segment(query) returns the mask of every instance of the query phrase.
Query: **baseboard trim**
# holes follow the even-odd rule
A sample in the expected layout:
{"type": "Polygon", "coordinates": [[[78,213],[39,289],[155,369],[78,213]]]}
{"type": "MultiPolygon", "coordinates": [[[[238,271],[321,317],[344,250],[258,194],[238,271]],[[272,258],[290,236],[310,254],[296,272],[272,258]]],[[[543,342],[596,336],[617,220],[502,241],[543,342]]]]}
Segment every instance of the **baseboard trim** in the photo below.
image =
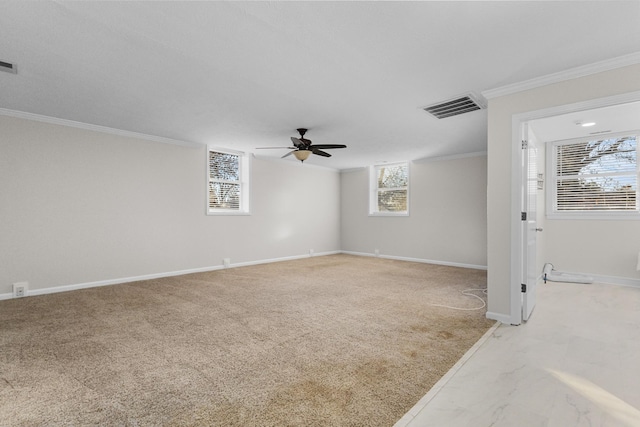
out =
{"type": "Polygon", "coordinates": [[[486,318],[489,319],[498,321],[505,324],[512,324],[511,316],[505,314],[487,311],[486,314],[486,318]]]}
{"type": "Polygon", "coordinates": [[[263,260],[251,261],[233,264],[229,267],[240,267],[256,265],[271,263],[276,262],[288,261],[306,258],[322,256],[333,255],[341,253],[341,251],[329,251],[327,252],[315,253],[312,255],[304,254],[306,255],[299,255],[277,258],[263,260]]]}
{"type": "MultiPolygon", "coordinates": [[[[89,288],[113,285],[174,276],[225,269],[225,266],[208,266],[205,267],[167,272],[128,277],[68,285],[64,285],[39,289],[33,289],[28,291],[26,297],[64,292],[89,288]]],[[[331,251],[327,252],[317,253],[313,255],[301,255],[245,262],[232,264],[227,268],[231,268],[262,264],[300,259],[305,258],[337,254],[342,253],[339,251],[331,251]]],[[[0,294],[0,300],[5,300],[14,298],[12,293],[0,294]]]]}
{"type": "MultiPolygon", "coordinates": [[[[49,294],[110,285],[167,277],[224,269],[224,266],[209,266],[205,267],[143,275],[83,283],[28,290],[26,297],[49,294]]],[[[343,253],[344,254],[359,256],[374,257],[404,261],[432,264],[474,269],[487,270],[486,266],[416,258],[374,254],[354,251],[328,251],[310,255],[306,254],[244,262],[231,264],[228,268],[256,265],[307,258],[311,256],[323,256],[343,253]]],[[[640,279],[636,279],[611,276],[589,275],[594,278],[594,282],[599,283],[640,288],[640,279]]],[[[512,319],[507,315],[487,311],[486,318],[510,324],[512,319]]],[[[12,293],[4,293],[0,295],[0,300],[6,300],[14,298],[12,293]]]]}
{"type": "Polygon", "coordinates": [[[341,251],[341,253],[352,255],[372,257],[382,258],[396,260],[432,264],[441,265],[465,268],[483,270],[487,270],[487,266],[452,262],[426,259],[406,257],[387,255],[382,254],[378,255],[367,253],[351,251],[341,251]]]}
{"type": "MultiPolygon", "coordinates": [[[[571,275],[586,276],[593,279],[593,283],[616,285],[620,286],[631,287],[635,287],[640,288],[640,279],[628,278],[622,277],[601,275],[586,273],[564,272],[564,274],[571,275]]],[[[561,280],[547,280],[547,283],[562,282],[561,280]]]]}
{"type": "MultiPolygon", "coordinates": [[[[29,290],[26,297],[64,292],[83,289],[113,285],[138,281],[145,280],[182,275],[187,274],[222,269],[225,267],[219,266],[210,266],[212,267],[207,267],[192,269],[152,274],[128,277],[106,280],[82,283],[78,284],[64,285],[38,289],[29,290]]],[[[8,299],[13,298],[13,294],[10,293],[6,294],[0,294],[0,299],[8,299]]]]}
{"type": "Polygon", "coordinates": [[[640,288],[640,279],[636,279],[620,277],[612,276],[603,276],[599,275],[587,274],[594,279],[594,283],[610,284],[622,286],[632,287],[636,287],[640,288]]]}

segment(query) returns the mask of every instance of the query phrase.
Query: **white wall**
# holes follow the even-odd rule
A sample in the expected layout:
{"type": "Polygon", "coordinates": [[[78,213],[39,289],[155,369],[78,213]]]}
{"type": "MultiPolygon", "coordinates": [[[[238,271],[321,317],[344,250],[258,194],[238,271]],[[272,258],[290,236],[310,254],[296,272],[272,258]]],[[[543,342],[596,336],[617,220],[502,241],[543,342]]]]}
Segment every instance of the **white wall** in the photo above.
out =
{"type": "Polygon", "coordinates": [[[384,217],[368,215],[369,198],[369,170],[365,168],[354,171],[342,172],[341,197],[342,217],[341,221],[342,251],[374,254],[376,249],[383,255],[480,268],[486,267],[486,179],[487,170],[486,155],[473,157],[410,163],[410,215],[406,217],[384,217]]]}
{"type": "Polygon", "coordinates": [[[552,263],[555,269],[565,272],[581,273],[593,276],[601,276],[600,280],[615,283],[622,279],[640,280],[640,275],[636,268],[640,246],[640,221],[607,220],[597,221],[582,220],[578,221],[564,220],[553,220],[547,219],[545,227],[546,238],[545,251],[546,261],[552,263]]]}
{"type": "Polygon", "coordinates": [[[340,175],[338,171],[293,162],[258,159],[252,161],[251,216],[206,216],[206,148],[190,148],[0,115],[0,295],[10,293],[13,282],[28,281],[30,290],[34,290],[220,266],[224,258],[231,258],[231,264],[307,255],[312,248],[316,253],[340,251],[340,175]]]}
{"type": "MultiPolygon", "coordinates": [[[[512,151],[518,149],[512,142],[512,119],[513,115],[623,94],[640,90],[640,65],[632,65],[495,98],[489,100],[488,109],[488,278],[489,285],[488,312],[490,317],[502,320],[512,316],[511,299],[512,288],[510,263],[512,250],[511,245],[511,177],[512,151]]],[[[565,254],[553,264],[567,262],[567,270],[583,270],[589,265],[592,273],[613,274],[637,274],[625,267],[621,270],[622,264],[629,262],[629,256],[637,256],[638,247],[628,242],[640,242],[640,222],[617,223],[607,222],[573,224],[546,220],[545,225],[547,257],[560,257],[559,252],[550,253],[552,245],[551,236],[556,235],[559,241],[570,242],[571,233],[595,226],[598,231],[598,239],[603,245],[600,256],[619,244],[627,254],[619,262],[606,259],[597,262],[598,267],[588,264],[596,261],[597,255],[588,254],[585,248],[594,247],[593,243],[574,238],[571,244],[577,253],[570,255],[565,254]]]]}

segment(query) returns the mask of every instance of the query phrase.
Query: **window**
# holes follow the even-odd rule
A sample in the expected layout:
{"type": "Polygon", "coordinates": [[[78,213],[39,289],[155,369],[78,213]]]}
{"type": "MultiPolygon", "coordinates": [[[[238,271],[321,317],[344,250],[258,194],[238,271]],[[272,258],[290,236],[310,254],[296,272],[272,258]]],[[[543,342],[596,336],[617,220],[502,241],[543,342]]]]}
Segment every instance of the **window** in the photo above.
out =
{"type": "Polygon", "coordinates": [[[409,173],[408,163],[403,163],[389,164],[372,166],[370,172],[370,215],[408,215],[408,195],[409,173]]]}
{"type": "Polygon", "coordinates": [[[245,214],[249,212],[248,193],[249,195],[248,166],[248,158],[241,153],[235,153],[208,148],[208,203],[207,214],[245,214]]]}
{"type": "Polygon", "coordinates": [[[638,193],[637,134],[609,135],[606,139],[594,140],[576,140],[552,143],[550,146],[547,163],[550,167],[548,174],[552,180],[548,188],[548,216],[559,218],[609,218],[636,216],[640,213],[638,205],[638,193]]]}

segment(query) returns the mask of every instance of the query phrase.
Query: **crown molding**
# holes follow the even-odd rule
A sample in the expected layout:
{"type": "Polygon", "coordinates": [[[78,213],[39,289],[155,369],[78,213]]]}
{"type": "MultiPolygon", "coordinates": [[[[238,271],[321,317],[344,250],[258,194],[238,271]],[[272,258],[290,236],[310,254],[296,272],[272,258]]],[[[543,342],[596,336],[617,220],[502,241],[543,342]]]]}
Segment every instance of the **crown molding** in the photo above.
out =
{"type": "Polygon", "coordinates": [[[348,168],[342,169],[341,168],[340,173],[350,173],[364,170],[368,169],[368,166],[360,166],[358,167],[348,168]]]}
{"type": "Polygon", "coordinates": [[[478,157],[482,157],[487,156],[487,151],[480,152],[475,152],[458,154],[441,156],[429,157],[420,158],[413,161],[415,163],[423,163],[441,161],[453,160],[467,158],[478,157]]]}
{"type": "Polygon", "coordinates": [[[158,142],[195,148],[203,147],[203,144],[192,142],[183,141],[152,135],[118,129],[92,124],[53,117],[9,109],[0,108],[0,115],[37,121],[52,124],[105,133],[109,134],[158,142]]]}
{"type": "Polygon", "coordinates": [[[533,120],[546,118],[579,111],[583,111],[629,103],[634,102],[640,102],[640,90],[602,98],[592,99],[585,101],[542,109],[513,115],[514,123],[518,123],[533,120]]]}
{"type": "Polygon", "coordinates": [[[492,89],[480,92],[486,99],[490,99],[508,95],[523,91],[590,75],[631,65],[635,65],[640,63],[640,51],[630,54],[574,68],[555,73],[492,89]]]}

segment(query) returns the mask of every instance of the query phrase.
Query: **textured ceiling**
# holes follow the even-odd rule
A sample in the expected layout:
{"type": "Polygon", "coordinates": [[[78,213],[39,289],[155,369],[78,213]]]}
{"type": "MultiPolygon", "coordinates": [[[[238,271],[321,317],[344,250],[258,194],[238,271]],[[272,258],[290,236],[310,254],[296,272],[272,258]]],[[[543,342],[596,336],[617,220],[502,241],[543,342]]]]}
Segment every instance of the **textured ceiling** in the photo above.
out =
{"type": "Polygon", "coordinates": [[[640,44],[640,1],[561,2],[111,2],[48,2],[4,1],[0,3],[0,61],[16,63],[19,74],[0,73],[0,108],[15,110],[196,143],[278,157],[288,150],[254,150],[258,147],[287,146],[297,127],[309,127],[307,137],[317,144],[346,144],[349,148],[332,151],[332,158],[313,156],[308,162],[339,169],[363,166],[373,163],[486,151],[486,109],[438,121],[420,108],[468,92],[478,94],[490,89],[637,52],[640,44]]]}

